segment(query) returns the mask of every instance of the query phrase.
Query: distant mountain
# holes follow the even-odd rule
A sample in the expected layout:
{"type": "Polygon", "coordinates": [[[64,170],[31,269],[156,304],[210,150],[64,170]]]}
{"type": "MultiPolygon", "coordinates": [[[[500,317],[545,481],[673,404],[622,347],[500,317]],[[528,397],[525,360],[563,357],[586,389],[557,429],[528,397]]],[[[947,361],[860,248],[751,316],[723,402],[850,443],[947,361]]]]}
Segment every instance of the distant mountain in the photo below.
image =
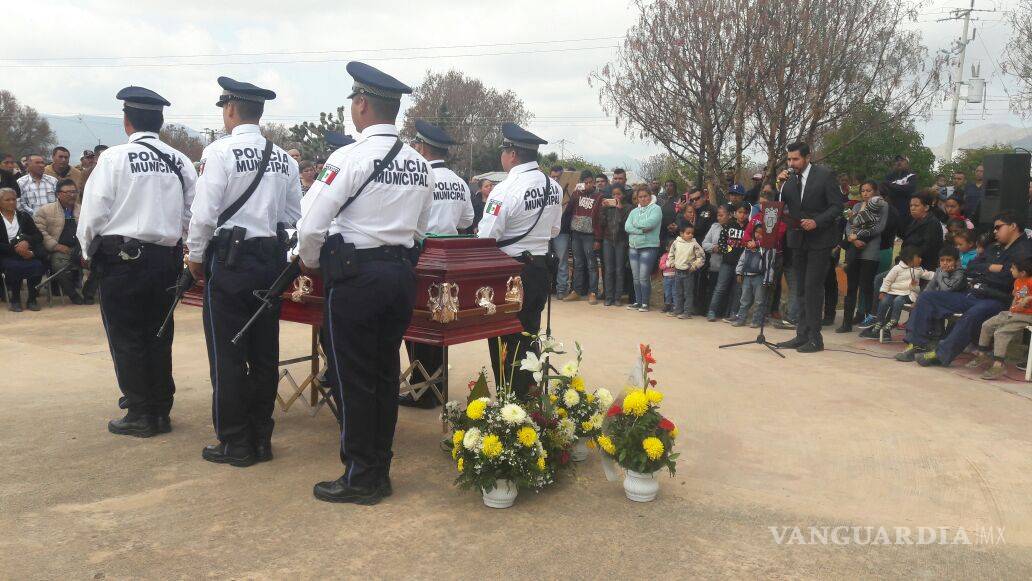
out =
{"type": "MultiPolygon", "coordinates": [[[[77,163],[83,150],[92,149],[98,144],[102,144],[110,146],[125,143],[127,139],[121,118],[115,117],[86,115],[60,116],[44,114],[57,138],[57,144],[70,149],[73,164],[77,163]]],[[[191,128],[184,126],[191,136],[202,138],[202,142],[206,142],[203,134],[191,128]]]]}
{"type": "MultiPolygon", "coordinates": [[[[956,135],[954,143],[954,150],[975,148],[997,144],[1004,144],[1032,149],[1032,128],[1024,128],[998,123],[992,123],[977,126],[961,132],[956,135]]],[[[945,143],[931,148],[938,159],[943,157],[945,152],[945,143]]]]}

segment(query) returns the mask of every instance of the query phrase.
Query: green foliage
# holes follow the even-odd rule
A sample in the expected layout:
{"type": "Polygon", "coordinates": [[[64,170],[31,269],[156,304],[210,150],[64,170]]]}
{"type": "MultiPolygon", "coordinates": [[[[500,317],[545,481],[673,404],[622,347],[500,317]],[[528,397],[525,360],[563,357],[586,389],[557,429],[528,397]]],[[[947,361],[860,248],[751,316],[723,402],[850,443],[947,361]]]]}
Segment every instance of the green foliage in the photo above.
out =
{"type": "Polygon", "coordinates": [[[940,165],[938,173],[945,175],[949,183],[952,179],[952,174],[959,171],[964,173],[968,181],[973,183],[975,180],[975,171],[977,166],[981,164],[985,156],[990,154],[1011,153],[1015,151],[1012,146],[1004,144],[995,144],[993,145],[969,149],[962,149],[957,151],[950,163],[944,163],[940,165]]]}
{"type": "Polygon", "coordinates": [[[923,135],[915,129],[912,118],[901,122],[884,108],[881,103],[875,102],[861,108],[843,120],[836,129],[826,134],[821,141],[818,152],[824,155],[824,162],[832,166],[841,175],[846,175],[857,181],[869,179],[880,180],[891,171],[895,155],[906,155],[910,160],[911,170],[918,174],[918,187],[931,185],[934,181],[932,166],[935,158],[931,150],[923,145],[923,135]]]}
{"type": "Polygon", "coordinates": [[[675,474],[677,453],[670,453],[675,443],[668,430],[660,428],[659,423],[664,419],[655,408],[650,408],[648,412],[639,417],[627,414],[620,414],[613,417],[606,430],[616,449],[615,459],[619,465],[626,469],[645,474],[652,473],[666,467],[671,474],[675,474]],[[643,447],[643,442],[650,437],[658,438],[663,443],[664,453],[655,460],[649,458],[643,447]]]}
{"type": "Polygon", "coordinates": [[[555,165],[560,165],[566,170],[580,171],[589,170],[597,175],[606,172],[606,169],[600,165],[586,160],[579,156],[570,156],[560,160],[558,156],[554,151],[543,155],[539,153],[538,158],[539,166],[546,170],[555,165]]]}
{"type": "Polygon", "coordinates": [[[56,137],[47,120],[34,109],[28,106],[22,106],[13,94],[5,90],[0,90],[0,152],[19,156],[29,154],[48,154],[51,147],[56,144],[56,137]]]}
{"type": "Polygon", "coordinates": [[[486,374],[486,370],[482,368],[478,377],[473,386],[467,399],[467,403],[480,398],[490,396],[486,374]]]}
{"type": "Polygon", "coordinates": [[[341,106],[336,109],[337,114],[322,112],[318,123],[306,121],[288,128],[293,141],[299,144],[299,148],[303,159],[313,161],[320,158],[326,159],[335,149],[327,144],[324,137],[326,132],[331,131],[345,133],[345,107],[341,106]]]}

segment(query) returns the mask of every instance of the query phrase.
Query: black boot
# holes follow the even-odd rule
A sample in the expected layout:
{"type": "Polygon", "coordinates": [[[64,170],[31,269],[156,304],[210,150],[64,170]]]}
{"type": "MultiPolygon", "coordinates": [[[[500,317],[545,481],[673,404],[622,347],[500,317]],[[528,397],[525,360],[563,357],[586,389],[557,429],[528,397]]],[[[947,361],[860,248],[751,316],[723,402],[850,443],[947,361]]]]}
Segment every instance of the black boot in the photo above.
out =
{"type": "Polygon", "coordinates": [[[245,446],[236,446],[228,444],[219,443],[219,444],[206,446],[202,451],[202,458],[207,461],[222,464],[229,464],[236,467],[247,467],[253,465],[256,461],[253,448],[245,446]]]}
{"type": "Polygon", "coordinates": [[[338,480],[321,482],[314,486],[313,493],[317,499],[328,502],[343,503],[353,503],[363,505],[374,505],[378,503],[387,495],[389,485],[381,484],[375,487],[348,486],[346,482],[346,476],[341,476],[338,480]]]}
{"type": "Polygon", "coordinates": [[[28,295],[26,304],[26,308],[31,311],[41,311],[40,307],[37,301],[38,293],[35,287],[36,284],[39,284],[39,280],[29,280],[28,295]]]}
{"type": "Polygon", "coordinates": [[[13,312],[23,312],[20,295],[20,288],[15,289],[9,286],[8,289],[7,296],[9,304],[9,310],[13,312]]]}
{"type": "Polygon", "coordinates": [[[167,415],[162,415],[160,416],[153,416],[153,420],[154,426],[156,433],[168,433],[172,431],[172,425],[171,427],[170,417],[167,415]]]}
{"type": "Polygon", "coordinates": [[[155,425],[152,417],[140,414],[134,414],[130,412],[122,418],[110,421],[108,425],[109,432],[119,435],[125,435],[143,438],[147,438],[156,435],[155,425]]]}
{"type": "Polygon", "coordinates": [[[256,462],[264,462],[272,460],[273,456],[271,442],[271,437],[260,439],[254,443],[254,456],[256,462]]]}

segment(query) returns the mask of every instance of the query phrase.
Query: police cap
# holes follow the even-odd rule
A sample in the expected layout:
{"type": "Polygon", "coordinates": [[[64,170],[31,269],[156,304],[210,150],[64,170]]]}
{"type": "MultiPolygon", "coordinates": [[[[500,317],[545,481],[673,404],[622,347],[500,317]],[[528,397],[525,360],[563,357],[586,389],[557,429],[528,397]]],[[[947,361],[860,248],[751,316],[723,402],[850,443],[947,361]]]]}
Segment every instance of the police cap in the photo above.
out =
{"type": "Polygon", "coordinates": [[[117,93],[116,99],[123,101],[125,107],[147,110],[161,111],[166,106],[170,106],[171,103],[155,92],[145,88],[136,86],[130,86],[124,88],[117,93]]]}
{"type": "Polygon", "coordinates": [[[446,149],[451,146],[459,144],[458,142],[452,139],[444,130],[437,126],[428,122],[421,120],[415,120],[416,140],[439,149],[446,149]]]}
{"type": "Polygon", "coordinates": [[[517,148],[533,151],[537,151],[539,146],[549,142],[524,129],[513,123],[504,123],[501,128],[503,137],[502,149],[517,148]]]}
{"type": "Polygon", "coordinates": [[[331,131],[324,132],[324,139],[329,146],[337,148],[343,147],[356,141],[349,135],[343,134],[339,132],[331,131]]]}
{"type": "Polygon", "coordinates": [[[218,84],[222,87],[223,92],[216,104],[219,108],[223,106],[228,102],[234,100],[241,100],[259,103],[263,103],[268,100],[272,100],[276,98],[276,93],[270,90],[259,87],[250,83],[237,81],[228,77],[220,76],[217,80],[218,84]]]}
{"type": "Polygon", "coordinates": [[[346,70],[354,78],[353,92],[348,96],[349,100],[359,94],[367,94],[377,97],[390,100],[400,100],[402,95],[412,93],[413,89],[389,75],[369,65],[355,61],[347,63],[346,70]]]}

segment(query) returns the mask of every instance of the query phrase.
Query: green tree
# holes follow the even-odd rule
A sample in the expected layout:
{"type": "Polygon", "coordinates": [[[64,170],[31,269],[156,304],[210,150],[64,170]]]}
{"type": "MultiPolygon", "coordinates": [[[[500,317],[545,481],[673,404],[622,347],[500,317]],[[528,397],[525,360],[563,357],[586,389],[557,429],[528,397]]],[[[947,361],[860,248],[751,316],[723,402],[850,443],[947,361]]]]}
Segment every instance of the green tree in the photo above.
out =
{"type": "Polygon", "coordinates": [[[327,131],[345,132],[345,106],[339,106],[334,113],[321,112],[318,123],[306,121],[288,128],[292,139],[297,144],[303,159],[313,161],[320,158],[325,159],[335,149],[327,145],[324,137],[327,131]]]}
{"type": "Polygon", "coordinates": [[[571,156],[560,160],[558,156],[554,151],[547,154],[539,154],[538,157],[539,166],[546,171],[553,166],[558,165],[569,171],[580,171],[589,170],[598,175],[606,171],[603,166],[588,161],[579,156],[571,156]]]}
{"type": "Polygon", "coordinates": [[[917,131],[911,118],[901,122],[898,116],[891,113],[878,101],[864,106],[845,118],[835,129],[825,134],[818,147],[818,158],[833,167],[841,175],[846,175],[855,180],[880,179],[890,171],[895,156],[902,155],[909,157],[911,169],[918,175],[918,187],[934,184],[932,168],[935,157],[932,151],[923,145],[923,135],[917,131]]]}
{"type": "Polygon", "coordinates": [[[1004,144],[994,144],[992,145],[969,149],[960,149],[953,157],[952,162],[940,164],[939,173],[946,175],[948,180],[951,179],[952,174],[959,171],[964,173],[969,182],[974,182],[975,178],[975,171],[978,165],[982,163],[985,156],[991,154],[1012,153],[1015,151],[1012,146],[1004,144]]]}

